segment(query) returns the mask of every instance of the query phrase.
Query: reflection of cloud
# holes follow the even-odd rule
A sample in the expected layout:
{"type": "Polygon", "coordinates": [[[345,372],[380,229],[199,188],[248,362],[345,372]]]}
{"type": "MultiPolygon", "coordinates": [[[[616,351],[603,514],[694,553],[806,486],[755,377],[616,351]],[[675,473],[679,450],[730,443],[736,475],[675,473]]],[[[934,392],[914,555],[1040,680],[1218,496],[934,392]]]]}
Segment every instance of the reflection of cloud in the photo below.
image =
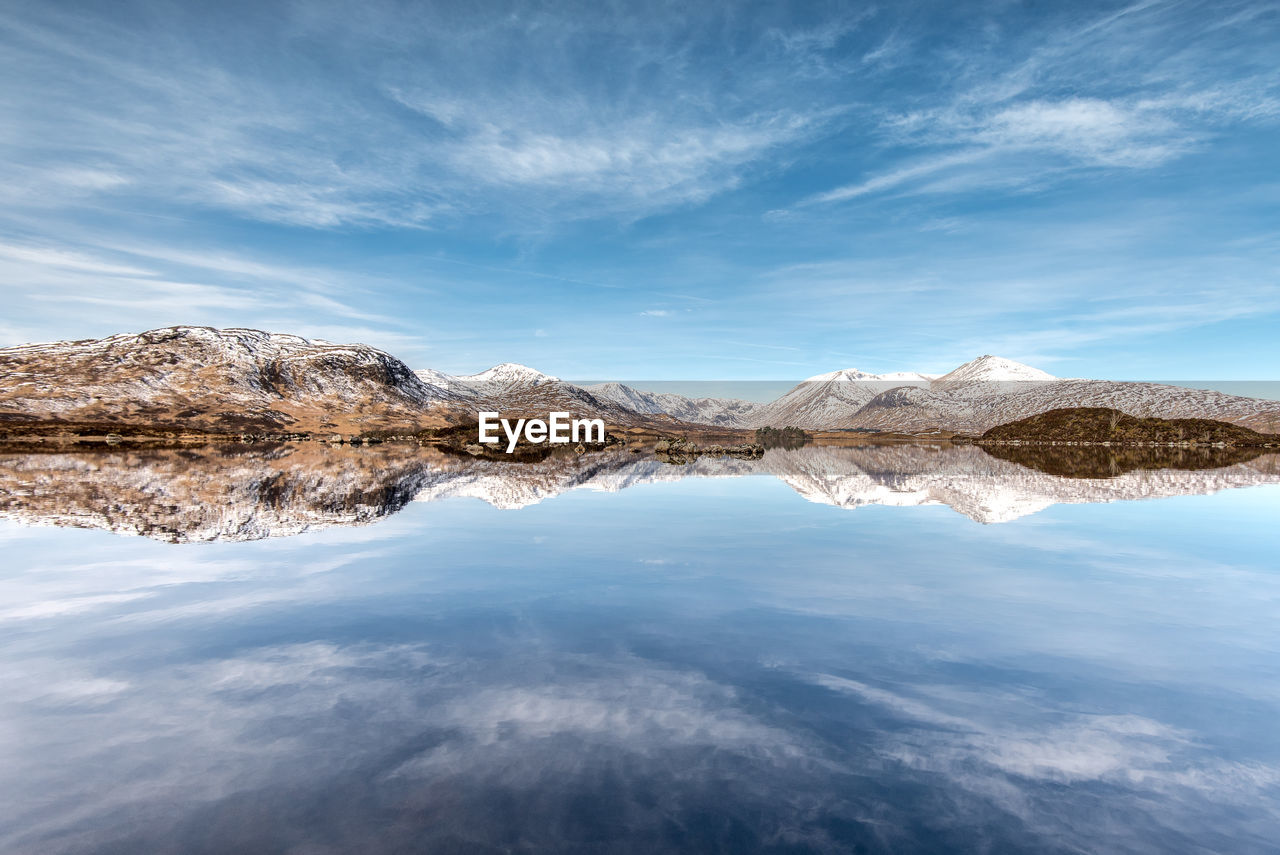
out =
{"type": "MultiPolygon", "coordinates": [[[[708,746],[723,751],[745,751],[779,760],[803,754],[793,735],[767,725],[738,710],[733,692],[697,674],[656,668],[637,661],[606,669],[599,677],[570,682],[479,689],[434,711],[440,722],[467,734],[476,751],[508,743],[535,741],[568,734],[576,740],[611,743],[641,753],[678,746],[708,746]]],[[[434,751],[397,769],[398,774],[425,772],[433,766],[434,751]]]]}
{"type": "MultiPolygon", "coordinates": [[[[1280,779],[1270,764],[1223,759],[1190,730],[1129,711],[1091,715],[1024,687],[976,678],[963,689],[924,683],[898,662],[879,661],[872,646],[857,677],[789,670],[785,633],[761,632],[743,615],[733,625],[781,655],[762,670],[747,666],[757,651],[741,650],[725,672],[635,654],[665,636],[674,652],[726,646],[702,624],[664,623],[660,612],[642,614],[640,642],[622,621],[609,623],[606,646],[584,645],[575,622],[556,612],[553,632],[535,608],[522,607],[516,623],[504,611],[484,612],[434,597],[425,611],[410,607],[387,626],[401,641],[349,641],[333,629],[330,604],[312,614],[314,590],[287,586],[344,563],[317,564],[285,541],[232,547],[256,550],[260,560],[200,566],[198,550],[114,539],[111,544],[194,561],[190,571],[157,563],[130,582],[123,562],[103,562],[78,581],[57,572],[52,580],[69,600],[115,585],[127,591],[193,578],[185,599],[141,612],[125,640],[103,645],[122,629],[121,620],[51,622],[40,643],[0,664],[0,796],[10,808],[10,831],[0,834],[0,848],[18,853],[89,851],[108,843],[133,851],[266,848],[283,836],[296,848],[335,844],[366,852],[397,848],[397,833],[428,849],[502,847],[552,851],[624,841],[646,852],[675,848],[662,829],[691,845],[751,852],[778,840],[812,851],[1054,851],[1066,839],[1099,849],[1141,850],[1132,828],[1148,828],[1154,848],[1208,839],[1196,827],[1234,829],[1272,805],[1268,792],[1280,779]],[[209,586],[230,576],[256,577],[227,598],[209,586]],[[1101,787],[1108,811],[1125,822],[1093,827],[1101,787]],[[709,823],[733,828],[733,841],[700,838],[709,823]],[[246,647],[261,632],[298,639],[246,647]],[[249,624],[224,634],[214,627],[238,616],[249,624]],[[76,642],[61,650],[53,640],[74,627],[76,642]],[[130,830],[110,824],[118,814],[133,817],[130,830]],[[177,632],[160,657],[154,641],[177,632]],[[263,614],[261,604],[299,613],[263,614]]],[[[355,572],[345,586],[323,591],[326,603],[348,602],[371,578],[355,572]]],[[[883,591],[871,603],[882,620],[892,620],[883,591]]],[[[955,625],[966,606],[944,590],[955,625]]],[[[1022,609],[1043,616],[1046,606],[1024,599],[1022,609]]],[[[1045,674],[1020,672],[1017,680],[1050,682],[1045,674]]]]}
{"type": "MultiPolygon", "coordinates": [[[[681,491],[631,491],[606,503],[568,500],[510,518],[473,503],[420,504],[385,524],[249,543],[177,546],[95,532],[0,528],[13,572],[0,575],[0,602],[11,611],[54,605],[47,616],[5,623],[0,655],[0,851],[34,855],[98,851],[280,851],[511,850],[754,851],[772,848],[866,852],[1267,851],[1250,833],[1275,832],[1277,770],[1266,729],[1277,703],[1270,675],[1275,581],[1266,540],[1203,543],[1169,534],[1251,507],[1228,531],[1260,530],[1258,505],[1219,499],[1047,515],[1029,525],[983,528],[950,513],[835,512],[741,482],[732,502],[711,482],[687,481],[681,491]]],[[[838,486],[848,474],[840,460],[914,494],[908,462],[889,449],[875,456],[802,454],[793,473],[838,486]]],[[[609,483],[620,490],[645,468],[609,483]]],[[[728,472],[700,461],[702,475],[728,472]]]]}
{"type": "Polygon", "coordinates": [[[160,662],[109,678],[110,665],[43,657],[24,670],[0,669],[1,719],[20,728],[25,738],[2,740],[0,792],[10,807],[11,831],[0,837],[6,852],[96,851],[107,843],[140,852],[267,845],[281,834],[302,846],[339,842],[367,852],[388,848],[389,828],[428,846],[501,847],[517,834],[530,850],[559,851],[589,842],[628,841],[647,851],[669,851],[672,839],[696,842],[706,821],[734,826],[738,851],[752,851],[779,837],[811,851],[936,851],[940,840],[957,842],[946,850],[1053,851],[1064,840],[1127,850],[1139,842],[1133,828],[1146,827],[1156,845],[1227,815],[1264,806],[1280,776],[1269,766],[1205,757],[1189,733],[1136,714],[1091,715],[1045,709],[1018,692],[965,697],[927,686],[897,692],[826,673],[809,678],[840,700],[812,705],[802,685],[790,683],[774,694],[734,687],[703,672],[617,654],[584,655],[559,648],[549,638],[514,638],[479,659],[451,645],[302,642],[251,649],[207,661],[160,662]],[[1091,826],[1086,819],[1096,808],[1092,785],[1107,785],[1108,808],[1131,825],[1091,826]],[[108,821],[123,812],[135,818],[127,828],[108,821]]]}
{"type": "MultiPolygon", "coordinates": [[[[1113,787],[1111,801],[1132,799],[1131,811],[1146,817],[1129,816],[1131,828],[1149,824],[1160,833],[1197,831],[1197,814],[1208,803],[1229,811],[1280,808],[1275,789],[1280,782],[1280,767],[1252,761],[1223,760],[1212,755],[1186,731],[1140,715],[1039,710],[1036,719],[1018,725],[1000,715],[1011,699],[1025,709],[1028,697],[990,698],[971,715],[958,715],[916,698],[825,673],[814,676],[815,683],[886,710],[902,721],[878,733],[878,752],[913,769],[941,775],[962,788],[1006,798],[1027,821],[1041,827],[1051,836],[1067,835],[1078,820],[1070,804],[1058,800],[1055,811],[1045,811],[1039,801],[1055,797],[1040,788],[1062,785],[1103,784],[1113,787]]],[[[1122,838],[1132,829],[1112,829],[1122,838]]]]}
{"type": "MultiPolygon", "coordinates": [[[[407,786],[426,797],[445,780],[456,789],[451,809],[484,813],[490,786],[531,795],[548,786],[589,799],[585,780],[609,766],[625,778],[660,778],[700,756],[705,772],[733,787],[735,765],[795,768],[805,756],[796,737],[739,709],[734,692],[695,673],[624,659],[616,662],[553,655],[484,677],[484,663],[440,655],[421,645],[339,645],[317,642],[268,647],[209,662],[161,664],[119,681],[91,677],[80,663],[44,658],[23,672],[6,669],[0,677],[5,721],[20,723],[26,738],[5,741],[0,791],[10,808],[11,833],[0,836],[5,851],[60,852],[79,848],[64,833],[75,822],[106,840],[119,833],[102,824],[120,810],[148,818],[140,827],[171,842],[180,838],[187,811],[202,803],[234,812],[239,792],[254,791],[262,799],[324,800],[351,787],[351,798],[392,808],[407,786]],[[37,675],[65,675],[56,692],[39,688],[37,675]],[[93,715],[76,717],[76,737],[68,741],[64,725],[78,709],[93,715]],[[52,814],[44,810],[51,793],[64,800],[52,814]],[[111,703],[109,716],[100,712],[104,699],[111,703]]],[[[360,839],[376,839],[378,820],[372,815],[358,818],[360,839]]],[[[200,830],[201,841],[223,841],[227,827],[217,822],[200,830]]],[[[320,820],[316,828],[291,830],[323,840],[331,830],[320,820]]],[[[442,815],[444,840],[459,831],[442,815]]],[[[159,839],[143,836],[137,848],[149,851],[159,839]]],[[[686,795],[699,789],[696,775],[683,783],[686,795]]],[[[424,806],[425,810],[444,810],[451,800],[424,806]]]]}

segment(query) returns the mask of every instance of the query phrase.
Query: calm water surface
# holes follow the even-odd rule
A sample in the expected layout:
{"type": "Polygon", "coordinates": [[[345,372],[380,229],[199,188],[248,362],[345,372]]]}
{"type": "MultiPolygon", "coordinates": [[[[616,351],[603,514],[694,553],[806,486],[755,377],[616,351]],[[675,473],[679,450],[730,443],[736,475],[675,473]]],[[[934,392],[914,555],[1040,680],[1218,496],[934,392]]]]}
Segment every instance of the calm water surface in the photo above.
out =
{"type": "Polygon", "coordinates": [[[1275,852],[1280,835],[1280,481],[1274,457],[1155,472],[1109,465],[1110,477],[1069,477],[968,449],[773,450],[764,461],[705,461],[684,468],[621,453],[511,467],[384,449],[283,449],[13,456],[0,459],[0,550],[0,850],[6,853],[791,852],[1275,852]]]}

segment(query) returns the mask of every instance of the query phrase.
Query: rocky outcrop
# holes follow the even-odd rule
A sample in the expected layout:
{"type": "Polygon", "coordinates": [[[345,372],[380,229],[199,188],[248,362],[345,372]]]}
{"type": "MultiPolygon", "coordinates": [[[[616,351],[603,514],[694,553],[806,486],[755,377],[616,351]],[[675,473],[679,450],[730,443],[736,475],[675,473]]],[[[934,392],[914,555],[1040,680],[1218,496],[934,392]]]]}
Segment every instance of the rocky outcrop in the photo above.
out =
{"type": "Polygon", "coordinates": [[[655,444],[654,451],[658,458],[666,463],[684,465],[700,457],[730,457],[747,460],[758,459],[763,456],[765,449],[762,444],[744,443],[727,445],[717,444],[698,444],[684,437],[662,438],[655,444]]]}

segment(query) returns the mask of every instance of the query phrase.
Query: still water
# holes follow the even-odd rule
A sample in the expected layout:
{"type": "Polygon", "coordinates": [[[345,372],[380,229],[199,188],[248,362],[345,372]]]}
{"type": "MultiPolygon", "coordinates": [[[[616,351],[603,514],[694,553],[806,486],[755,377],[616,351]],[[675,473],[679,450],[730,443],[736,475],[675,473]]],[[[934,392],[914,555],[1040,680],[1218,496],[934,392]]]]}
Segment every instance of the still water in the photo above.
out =
{"type": "Polygon", "coordinates": [[[287,447],[0,456],[0,851],[7,853],[966,852],[1275,852],[1280,830],[1280,467],[1275,456],[1141,465],[1127,460],[1006,460],[974,448],[884,447],[770,451],[762,461],[704,459],[682,467],[623,451],[515,465],[444,457],[421,449],[287,447]]]}

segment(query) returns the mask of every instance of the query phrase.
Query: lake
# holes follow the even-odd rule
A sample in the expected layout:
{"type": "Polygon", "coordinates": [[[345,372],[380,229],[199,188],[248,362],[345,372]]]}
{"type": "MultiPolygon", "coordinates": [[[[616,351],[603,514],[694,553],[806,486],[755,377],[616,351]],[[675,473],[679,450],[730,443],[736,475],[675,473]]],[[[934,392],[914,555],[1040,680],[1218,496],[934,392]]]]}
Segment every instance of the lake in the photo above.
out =
{"type": "Polygon", "coordinates": [[[973,446],[897,445],[767,451],[763,459],[702,458],[682,466],[624,449],[517,464],[454,457],[414,446],[333,447],[302,444],[0,455],[0,851],[7,853],[327,853],[1274,852],[1280,829],[1280,466],[1277,455],[1193,452],[1151,460],[1102,451],[987,452],[973,446]]]}

